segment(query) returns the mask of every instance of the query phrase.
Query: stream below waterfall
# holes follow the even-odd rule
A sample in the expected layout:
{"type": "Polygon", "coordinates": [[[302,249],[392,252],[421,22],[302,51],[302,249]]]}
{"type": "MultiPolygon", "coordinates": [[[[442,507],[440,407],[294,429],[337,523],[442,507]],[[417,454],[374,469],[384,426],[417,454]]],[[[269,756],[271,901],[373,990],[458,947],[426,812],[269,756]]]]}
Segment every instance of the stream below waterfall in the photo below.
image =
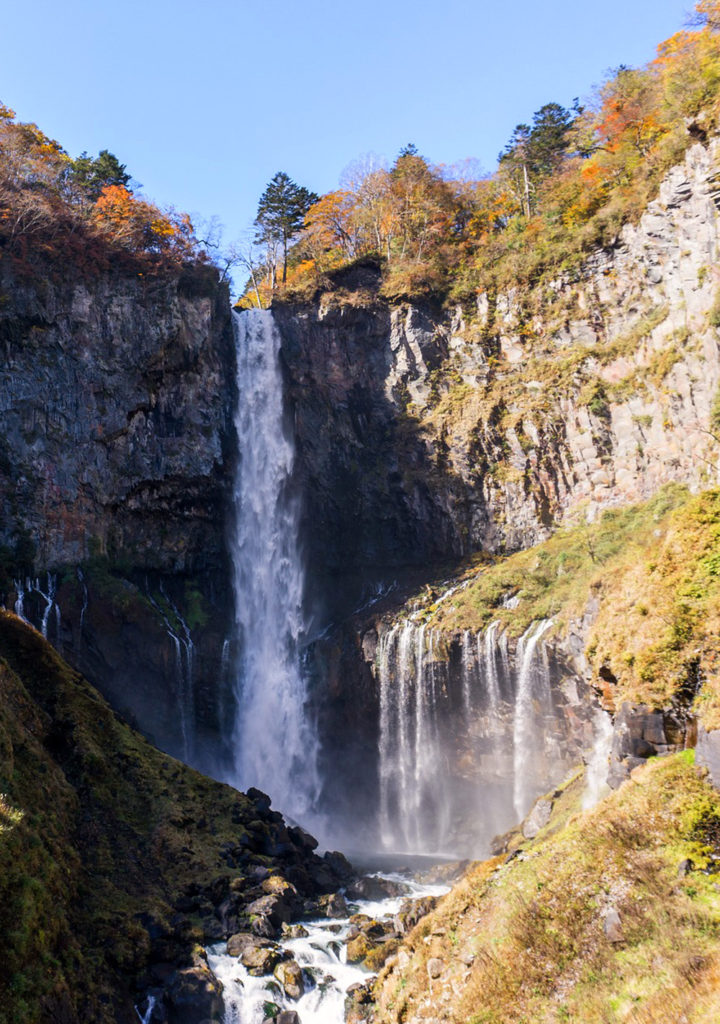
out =
{"type": "Polygon", "coordinates": [[[446,885],[423,884],[404,872],[371,876],[395,883],[405,891],[400,895],[374,900],[370,899],[348,901],[349,915],[338,918],[318,918],[300,922],[301,928],[306,934],[277,941],[284,951],[301,968],[304,992],[299,999],[289,998],[273,975],[253,976],[237,957],[228,955],[226,942],[215,945],[208,950],[208,965],[223,985],[225,1009],[224,1024],[259,1024],[278,1011],[296,1011],[301,1024],[341,1024],[345,1019],[345,1005],[348,989],[355,985],[367,982],[374,975],[361,965],[347,962],[347,943],[356,915],[365,915],[374,921],[386,921],[398,913],[405,901],[441,896],[450,890],[446,885]]]}

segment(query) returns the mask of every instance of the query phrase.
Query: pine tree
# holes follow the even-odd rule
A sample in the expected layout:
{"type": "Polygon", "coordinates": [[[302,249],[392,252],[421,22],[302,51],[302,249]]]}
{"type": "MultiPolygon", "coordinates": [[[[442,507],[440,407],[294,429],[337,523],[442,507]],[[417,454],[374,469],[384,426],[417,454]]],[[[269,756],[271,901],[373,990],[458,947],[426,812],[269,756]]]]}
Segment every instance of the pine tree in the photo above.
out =
{"type": "Polygon", "coordinates": [[[291,240],[303,227],[305,215],[310,207],[319,200],[318,196],[304,187],[298,185],[284,172],[278,172],[271,180],[260,199],[255,222],[257,230],[256,240],[265,244],[268,254],[268,262],[273,284],[275,276],[275,255],[278,245],[282,246],[283,258],[282,280],[284,284],[287,277],[287,261],[288,247],[291,240]]]}
{"type": "Polygon", "coordinates": [[[127,173],[125,164],[121,164],[115,155],[105,149],[100,151],[96,158],[91,157],[85,152],[72,162],[68,176],[73,184],[80,187],[87,196],[94,201],[98,199],[105,187],[118,185],[126,187],[132,176],[127,173]]]}

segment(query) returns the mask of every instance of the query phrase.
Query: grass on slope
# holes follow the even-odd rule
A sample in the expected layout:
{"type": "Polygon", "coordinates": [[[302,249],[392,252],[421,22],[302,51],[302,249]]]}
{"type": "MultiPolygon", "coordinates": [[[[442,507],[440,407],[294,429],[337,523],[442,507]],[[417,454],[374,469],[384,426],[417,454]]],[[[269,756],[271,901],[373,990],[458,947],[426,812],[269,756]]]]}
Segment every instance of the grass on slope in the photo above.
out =
{"type": "Polygon", "coordinates": [[[258,813],[247,797],[204,777],[151,747],[141,736],[122,723],[84,679],[68,667],[39,634],[8,613],[0,612],[0,929],[3,951],[0,961],[0,1023],[31,1024],[47,1020],[83,1020],[111,1024],[134,1019],[129,981],[144,968],[151,942],[146,924],[164,936],[170,961],[203,937],[197,921],[175,917],[172,908],[191,884],[236,874],[219,857],[224,843],[240,841],[244,827],[258,813]]]}
{"type": "Polygon", "coordinates": [[[595,620],[589,629],[586,653],[594,672],[594,683],[604,689],[608,703],[617,706],[625,700],[661,707],[680,697],[687,703],[699,689],[696,707],[707,728],[720,727],[720,491],[714,489],[693,497],[681,486],[668,486],[646,504],[606,511],[596,523],[563,528],[542,544],[490,564],[466,570],[464,587],[442,603],[426,605],[425,615],[434,626],[447,630],[484,628],[491,620],[499,619],[512,635],[520,635],[533,620],[554,617],[561,632],[590,612],[595,620]],[[518,600],[514,609],[503,605],[509,597],[518,600]]]}
{"type": "Polygon", "coordinates": [[[704,871],[720,853],[720,798],[693,763],[692,750],[644,765],[622,787],[589,812],[578,813],[583,777],[576,779],[559,798],[553,818],[535,840],[523,844],[520,854],[506,863],[500,858],[475,866],[430,917],[423,920],[408,939],[409,963],[389,965],[380,977],[378,1024],[388,1024],[432,1014],[433,1018],[458,1024],[610,1024],[632,1020],[633,1024],[715,1024],[720,1017],[720,874],[704,871]],[[611,908],[620,913],[621,941],[611,941],[604,932],[604,917],[611,908]],[[427,962],[434,957],[442,961],[440,977],[430,978],[427,962]],[[686,876],[677,871],[685,857],[694,865],[686,876]]]}

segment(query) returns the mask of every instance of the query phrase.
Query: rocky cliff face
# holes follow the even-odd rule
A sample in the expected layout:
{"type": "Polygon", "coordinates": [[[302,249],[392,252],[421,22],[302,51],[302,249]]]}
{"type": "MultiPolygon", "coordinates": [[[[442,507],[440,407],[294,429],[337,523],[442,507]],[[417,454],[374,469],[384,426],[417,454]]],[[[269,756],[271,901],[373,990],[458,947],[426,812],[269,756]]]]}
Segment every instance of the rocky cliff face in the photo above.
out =
{"type": "Polygon", "coordinates": [[[385,567],[417,566],[483,549],[495,551],[524,548],[547,536],[556,525],[582,512],[591,519],[601,507],[644,499],[669,480],[697,487],[717,479],[717,442],[707,431],[720,373],[716,324],[718,221],[715,202],[718,144],[692,147],[684,163],[672,171],[638,225],[624,227],[613,249],[594,254],[576,279],[562,278],[532,291],[479,295],[475,308],[441,310],[413,305],[389,305],[379,296],[377,274],[369,266],[351,269],[313,303],[279,306],[277,315],[283,335],[307,505],[307,532],[311,564],[327,572],[382,576],[385,567]]]}
{"type": "Polygon", "coordinates": [[[31,283],[15,280],[8,262],[2,268],[0,330],[4,366],[0,375],[3,439],[3,537],[20,525],[29,531],[37,543],[37,564],[46,569],[82,562],[94,555],[106,554],[116,561],[130,560],[135,567],[172,572],[216,568],[222,559],[224,488],[221,472],[230,448],[229,418],[233,383],[233,351],[226,290],[218,286],[213,272],[200,270],[151,280],[104,275],[92,281],[72,280],[72,267],[62,281],[48,276],[31,283]]]}
{"type": "Polygon", "coordinates": [[[191,758],[187,730],[213,731],[223,647],[230,607],[225,540],[227,493],[234,442],[231,417],[234,385],[234,352],[227,291],[212,268],[196,267],[151,278],[107,272],[87,278],[71,267],[42,266],[33,280],[18,279],[8,258],[0,266],[0,344],[3,354],[0,382],[3,457],[0,461],[0,541],[6,553],[5,596],[108,696],[115,707],[131,715],[168,751],[191,758]]]}
{"type": "MultiPolygon", "coordinates": [[[[646,500],[665,484],[680,482],[695,490],[717,482],[719,459],[713,419],[720,378],[717,181],[720,145],[695,146],[667,178],[639,224],[625,226],[612,249],[593,254],[573,280],[563,276],[526,294],[516,291],[479,295],[473,309],[389,304],[380,296],[378,271],[371,264],[347,269],[312,303],[278,305],[276,315],[283,337],[290,399],[294,406],[301,481],[306,503],[305,530],[312,584],[326,616],[337,620],[368,597],[370,582],[433,576],[439,566],[480,550],[499,553],[527,548],[546,538],[562,523],[595,519],[603,508],[646,500]]],[[[367,619],[361,617],[320,645],[318,682],[326,755],[338,765],[338,736],[352,736],[339,773],[331,772],[333,801],[364,772],[366,790],[379,791],[378,766],[367,755],[381,735],[377,653],[368,654],[367,619]],[[364,709],[356,718],[346,700],[350,690],[364,709]]],[[[553,648],[559,661],[552,688],[566,749],[577,759],[592,754],[590,674],[582,651],[593,614],[553,648]],[[564,684],[582,694],[576,701],[561,695],[564,684]]],[[[692,740],[687,708],[628,707],[619,714],[613,753],[613,780],[618,783],[639,758],[680,748],[692,740]]],[[[482,721],[465,722],[458,701],[454,721],[456,777],[480,770],[483,753],[470,737],[484,733],[482,721]]],[[[437,684],[445,702],[461,687],[460,634],[453,630],[441,639],[446,656],[436,663],[437,684]]],[[[390,622],[401,623],[410,611],[404,606],[390,622]]]]}

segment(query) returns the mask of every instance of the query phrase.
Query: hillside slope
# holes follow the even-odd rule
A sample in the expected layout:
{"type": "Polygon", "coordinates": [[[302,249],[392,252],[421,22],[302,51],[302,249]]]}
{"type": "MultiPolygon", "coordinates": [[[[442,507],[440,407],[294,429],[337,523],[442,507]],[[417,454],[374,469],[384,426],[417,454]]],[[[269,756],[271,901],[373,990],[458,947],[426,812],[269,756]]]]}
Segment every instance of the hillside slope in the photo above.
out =
{"type": "Polygon", "coordinates": [[[720,854],[720,798],[694,766],[690,751],[636,769],[622,787],[592,810],[581,814],[582,774],[551,795],[553,815],[536,839],[528,841],[518,832],[511,841],[512,854],[473,866],[439,908],[420,922],[396,958],[389,962],[376,983],[377,1024],[413,1023],[429,1019],[456,1024],[546,1024],[564,1022],[599,1024],[630,1021],[640,1024],[714,1024],[720,1013],[720,900],[716,859],[720,854]]]}
{"type": "Polygon", "coordinates": [[[170,1020],[182,1020],[175,1001],[194,992],[201,1020],[218,1001],[202,1000],[205,985],[218,989],[205,969],[200,945],[226,937],[236,929],[245,905],[263,894],[259,882],[272,873],[284,875],[304,898],[336,888],[340,881],[331,862],[313,855],[314,841],[297,829],[288,830],[261,793],[243,794],[203,776],[151,747],[143,738],[118,719],[96,691],[64,663],[42,637],[11,614],[0,611],[0,930],[3,937],[0,964],[0,1020],[5,1024],[38,1024],[51,1021],[129,1024],[137,1020],[133,1006],[151,989],[165,998],[170,1020]]]}

